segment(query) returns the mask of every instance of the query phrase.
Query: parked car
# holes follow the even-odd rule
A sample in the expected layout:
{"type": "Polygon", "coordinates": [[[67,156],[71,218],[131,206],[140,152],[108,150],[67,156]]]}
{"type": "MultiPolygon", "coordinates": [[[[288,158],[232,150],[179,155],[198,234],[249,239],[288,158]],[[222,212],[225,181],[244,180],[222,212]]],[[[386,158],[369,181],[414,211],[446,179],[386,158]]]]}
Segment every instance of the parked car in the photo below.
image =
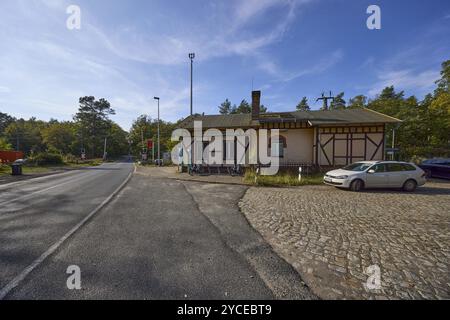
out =
{"type": "Polygon", "coordinates": [[[18,159],[14,161],[13,164],[16,165],[23,165],[28,161],[25,159],[18,159]]]}
{"type": "Polygon", "coordinates": [[[352,164],[341,169],[330,171],[324,177],[324,183],[333,186],[340,188],[346,188],[355,191],[359,191],[365,188],[401,188],[406,191],[411,192],[415,191],[418,186],[423,186],[426,182],[426,175],[424,171],[417,166],[411,163],[388,161],[364,161],[352,164]]]}
{"type": "Polygon", "coordinates": [[[422,162],[419,166],[421,169],[425,171],[427,178],[437,178],[450,179],[450,159],[433,159],[429,160],[426,160],[422,162]]]}

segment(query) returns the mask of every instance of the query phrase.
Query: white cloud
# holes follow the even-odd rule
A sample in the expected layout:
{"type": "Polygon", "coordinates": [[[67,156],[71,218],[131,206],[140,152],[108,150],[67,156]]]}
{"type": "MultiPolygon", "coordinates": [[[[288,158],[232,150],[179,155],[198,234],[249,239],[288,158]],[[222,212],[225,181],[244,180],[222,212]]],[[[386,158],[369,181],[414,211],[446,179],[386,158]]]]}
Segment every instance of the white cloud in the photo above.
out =
{"type": "Polygon", "coordinates": [[[403,90],[412,89],[420,91],[428,90],[435,85],[435,81],[439,79],[441,73],[437,70],[428,70],[420,72],[412,70],[397,70],[395,71],[390,71],[380,72],[378,76],[378,80],[372,87],[368,92],[370,97],[373,97],[380,93],[385,87],[392,86],[399,90],[403,90]]]}
{"type": "Polygon", "coordinates": [[[226,11],[214,13],[216,20],[213,25],[206,23],[196,25],[197,31],[190,34],[185,25],[178,30],[168,32],[157,30],[138,30],[132,26],[121,27],[113,32],[106,33],[92,24],[85,24],[88,31],[110,51],[121,58],[150,64],[163,65],[173,65],[185,63],[187,52],[196,51],[200,60],[233,55],[253,55],[263,48],[281,39],[289,26],[294,20],[296,16],[296,11],[300,4],[310,2],[305,0],[251,0],[232,2],[234,6],[234,16],[229,16],[226,11]],[[279,19],[268,19],[267,30],[263,30],[247,28],[246,24],[263,14],[268,14],[268,10],[276,7],[285,12],[279,19]]]}
{"type": "Polygon", "coordinates": [[[344,56],[344,53],[342,49],[337,49],[331,53],[331,54],[321,58],[317,62],[312,62],[305,68],[300,70],[294,71],[287,71],[283,69],[277,64],[273,61],[261,55],[258,57],[259,65],[258,63],[259,68],[267,72],[273,76],[276,81],[288,82],[301,77],[309,75],[315,75],[320,74],[325,72],[334,66],[342,60],[344,56]]]}
{"type": "Polygon", "coordinates": [[[0,86],[0,93],[7,93],[11,92],[11,89],[8,87],[4,86],[0,86]]]}

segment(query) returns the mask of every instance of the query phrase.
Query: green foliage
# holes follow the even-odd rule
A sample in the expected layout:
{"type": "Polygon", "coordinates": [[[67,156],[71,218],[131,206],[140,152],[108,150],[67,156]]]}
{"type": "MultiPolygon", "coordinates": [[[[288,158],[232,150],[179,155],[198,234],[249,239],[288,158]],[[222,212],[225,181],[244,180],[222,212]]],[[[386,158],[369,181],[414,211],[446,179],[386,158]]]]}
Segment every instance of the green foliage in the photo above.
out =
{"type": "Polygon", "coordinates": [[[75,124],[71,122],[64,122],[60,123],[56,121],[52,122],[45,128],[42,131],[43,142],[47,145],[47,149],[55,153],[69,154],[70,153],[75,152],[75,148],[74,143],[76,139],[76,132],[77,128],[75,124]]]}
{"type": "Polygon", "coordinates": [[[402,160],[416,159],[422,157],[450,157],[450,94],[449,90],[450,64],[450,60],[443,63],[442,78],[437,82],[438,87],[433,94],[428,94],[423,101],[419,101],[414,97],[404,98],[404,92],[396,92],[393,86],[385,88],[378,97],[369,102],[367,107],[374,110],[397,118],[404,121],[397,127],[392,125],[387,126],[387,137],[388,145],[390,146],[394,128],[396,133],[396,146],[400,148],[399,158],[402,160]]]}
{"type": "Polygon", "coordinates": [[[242,100],[240,104],[237,108],[235,107],[232,109],[231,114],[248,114],[252,112],[252,108],[248,102],[244,99],[245,100],[242,100]]]}
{"type": "Polygon", "coordinates": [[[296,110],[299,111],[310,111],[310,106],[309,106],[307,97],[303,97],[302,99],[296,107],[296,110]]]}
{"type": "Polygon", "coordinates": [[[62,156],[58,154],[46,153],[39,153],[29,158],[29,164],[33,164],[39,166],[58,165],[62,165],[64,164],[62,156]]]}
{"type": "MultiPolygon", "coordinates": [[[[232,106],[230,101],[227,98],[219,107],[219,113],[223,115],[230,114],[248,114],[252,113],[252,107],[245,99],[241,101],[240,105],[238,106],[234,105],[232,106]]],[[[264,113],[268,112],[268,108],[264,105],[260,105],[260,113],[264,113]]]]}
{"type": "Polygon", "coordinates": [[[349,100],[347,108],[351,109],[364,108],[366,107],[367,101],[367,97],[363,95],[359,95],[349,100]]]}
{"type": "MultiPolygon", "coordinates": [[[[157,135],[158,121],[146,115],[142,115],[134,121],[128,137],[131,145],[131,151],[133,155],[138,156],[140,155],[143,148],[147,148],[147,139],[153,139],[154,152],[156,160],[158,150],[157,147],[157,135]]],[[[174,144],[171,140],[172,132],[177,127],[176,123],[165,122],[161,120],[160,123],[160,139],[161,157],[164,152],[171,152],[174,144]]],[[[152,151],[148,150],[149,159],[152,155],[152,151]]]]}
{"type": "Polygon", "coordinates": [[[82,145],[89,153],[92,158],[103,156],[103,148],[98,146],[103,146],[104,140],[108,135],[111,128],[111,122],[108,117],[115,114],[115,112],[108,101],[104,99],[97,100],[92,96],[87,96],[79,99],[79,110],[73,119],[79,124],[79,130],[78,134],[82,137],[82,145]]]}
{"type": "Polygon", "coordinates": [[[336,96],[332,101],[329,108],[331,109],[329,110],[336,110],[345,109],[346,107],[346,102],[343,97],[344,97],[344,92],[342,92],[337,95],[336,96]]]}
{"type": "Polygon", "coordinates": [[[47,125],[45,122],[34,119],[36,118],[32,118],[28,120],[20,119],[15,121],[11,123],[5,128],[4,132],[4,136],[6,139],[12,146],[14,150],[22,151],[27,154],[33,153],[37,153],[45,151],[46,147],[43,141],[41,134],[43,130],[47,125]]]}
{"type": "Polygon", "coordinates": [[[0,136],[3,134],[7,126],[8,127],[13,121],[14,123],[15,119],[9,115],[5,113],[0,112],[0,136]]]}
{"type": "Polygon", "coordinates": [[[223,115],[228,114],[230,114],[232,109],[231,104],[231,103],[227,98],[219,107],[219,113],[223,115]]]}
{"type": "Polygon", "coordinates": [[[109,157],[117,157],[128,153],[128,149],[127,132],[108,118],[115,113],[106,99],[97,100],[93,97],[82,97],[80,100],[80,108],[73,121],[59,122],[53,119],[47,122],[42,121],[32,118],[28,120],[20,119],[15,119],[5,113],[0,113],[0,149],[7,150],[11,149],[22,151],[28,156],[32,157],[41,153],[58,154],[62,156],[69,155],[75,155],[80,156],[80,152],[82,148],[86,149],[88,152],[87,156],[91,158],[101,158],[103,154],[104,139],[107,138],[107,152],[109,157]]]}
{"type": "Polygon", "coordinates": [[[5,138],[1,137],[0,138],[0,151],[8,151],[12,150],[12,145],[9,143],[8,142],[5,138]]]}
{"type": "Polygon", "coordinates": [[[286,186],[293,186],[314,185],[318,185],[323,184],[323,174],[315,174],[308,176],[303,176],[300,182],[297,175],[286,173],[280,173],[276,175],[272,176],[265,176],[259,175],[255,181],[256,174],[254,170],[247,170],[244,177],[244,182],[249,184],[261,186],[271,186],[275,187],[286,186]]]}

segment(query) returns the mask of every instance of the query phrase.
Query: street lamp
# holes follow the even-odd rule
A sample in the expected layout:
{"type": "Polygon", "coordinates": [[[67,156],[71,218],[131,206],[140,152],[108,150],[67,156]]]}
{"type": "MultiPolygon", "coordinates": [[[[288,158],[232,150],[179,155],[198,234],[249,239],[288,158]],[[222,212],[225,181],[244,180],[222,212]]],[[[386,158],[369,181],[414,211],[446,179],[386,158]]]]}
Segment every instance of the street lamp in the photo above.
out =
{"type": "Polygon", "coordinates": [[[158,97],[154,97],[155,100],[157,100],[158,106],[158,118],[157,131],[157,135],[158,153],[158,165],[160,165],[160,146],[160,98],[158,97]]]}
{"type": "Polygon", "coordinates": [[[193,61],[195,57],[195,53],[191,53],[189,54],[189,58],[191,61],[191,88],[190,105],[190,114],[192,117],[193,113],[193,61]]]}

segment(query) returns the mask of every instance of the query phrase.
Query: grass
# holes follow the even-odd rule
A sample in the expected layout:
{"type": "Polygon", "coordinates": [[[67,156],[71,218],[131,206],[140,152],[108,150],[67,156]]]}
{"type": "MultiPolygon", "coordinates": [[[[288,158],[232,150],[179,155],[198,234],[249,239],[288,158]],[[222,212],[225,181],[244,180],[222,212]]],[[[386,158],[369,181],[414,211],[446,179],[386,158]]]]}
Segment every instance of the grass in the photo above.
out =
{"type": "Polygon", "coordinates": [[[286,173],[281,173],[277,175],[273,176],[263,176],[259,175],[255,182],[255,172],[251,170],[246,172],[244,178],[244,182],[249,184],[261,186],[270,186],[274,187],[289,186],[319,185],[323,184],[323,174],[312,174],[308,176],[303,176],[300,182],[297,175],[286,173]]]}
{"type": "MultiPolygon", "coordinates": [[[[89,160],[81,162],[73,163],[66,163],[59,165],[43,165],[39,166],[30,164],[23,166],[23,174],[34,174],[45,173],[61,169],[73,169],[86,167],[97,166],[102,163],[102,159],[92,159],[94,160],[89,160]]],[[[2,164],[0,167],[0,175],[7,175],[11,174],[11,166],[2,164]]]]}

